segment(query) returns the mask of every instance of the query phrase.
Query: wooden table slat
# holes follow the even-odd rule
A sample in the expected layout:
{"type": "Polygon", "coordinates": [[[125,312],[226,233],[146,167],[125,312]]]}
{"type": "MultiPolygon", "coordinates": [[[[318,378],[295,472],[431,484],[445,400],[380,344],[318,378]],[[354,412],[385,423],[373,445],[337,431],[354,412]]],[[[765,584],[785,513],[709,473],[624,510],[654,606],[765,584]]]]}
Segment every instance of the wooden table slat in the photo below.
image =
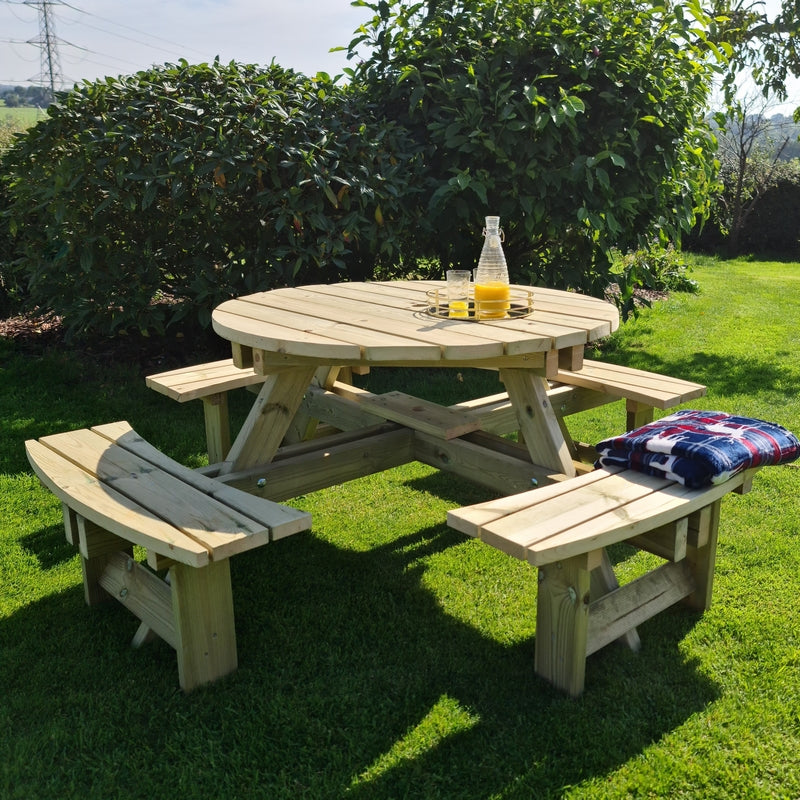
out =
{"type": "Polygon", "coordinates": [[[234,301],[227,301],[213,311],[214,328],[221,335],[236,340],[248,339],[240,343],[256,348],[283,354],[315,358],[321,356],[344,361],[361,359],[361,349],[358,345],[344,343],[324,337],[242,316],[231,309],[237,308],[234,301]]]}
{"type": "MultiPolygon", "coordinates": [[[[473,323],[462,323],[458,325],[455,321],[434,319],[420,311],[415,314],[411,309],[392,306],[365,305],[364,300],[359,298],[358,294],[349,290],[340,290],[327,303],[340,315],[348,313],[363,319],[373,311],[372,320],[385,331],[394,332],[398,337],[394,357],[406,361],[404,351],[410,340],[435,344],[441,348],[441,359],[446,360],[461,360],[467,358],[485,359],[504,355],[503,342],[483,332],[470,332],[462,329],[478,327],[473,323]]],[[[303,301],[307,286],[303,290],[286,291],[289,300],[293,297],[303,301]]],[[[275,293],[269,303],[281,304],[283,297],[275,293]]],[[[364,340],[369,342],[369,332],[363,332],[364,340]]],[[[305,295],[306,302],[313,293],[305,295]]]]}
{"type": "MultiPolygon", "coordinates": [[[[544,312],[537,314],[535,299],[533,315],[523,318],[485,321],[443,320],[427,316],[424,310],[427,306],[426,290],[443,287],[442,282],[413,282],[422,286],[407,289],[412,283],[400,281],[389,284],[344,284],[303,287],[302,292],[322,294],[327,304],[333,296],[339,308],[345,309],[352,308],[355,313],[364,313],[364,303],[370,303],[381,307],[381,314],[407,321],[416,313],[418,329],[428,333],[433,325],[446,331],[448,340],[462,336],[484,339],[488,337],[504,342],[506,355],[516,355],[578,345],[616,329],[604,320],[600,323],[588,321],[580,315],[568,317],[544,312]]],[[[456,358],[460,356],[446,354],[446,358],[456,358]]],[[[518,289],[530,288],[517,285],[518,289]]]]}
{"type": "Polygon", "coordinates": [[[359,346],[364,359],[378,361],[389,359],[400,350],[406,360],[435,360],[441,357],[441,347],[434,342],[409,335],[402,325],[376,315],[355,316],[347,323],[331,319],[330,309],[322,304],[284,294],[272,303],[262,302],[249,302],[245,310],[249,318],[259,321],[282,325],[342,342],[359,346]]]}

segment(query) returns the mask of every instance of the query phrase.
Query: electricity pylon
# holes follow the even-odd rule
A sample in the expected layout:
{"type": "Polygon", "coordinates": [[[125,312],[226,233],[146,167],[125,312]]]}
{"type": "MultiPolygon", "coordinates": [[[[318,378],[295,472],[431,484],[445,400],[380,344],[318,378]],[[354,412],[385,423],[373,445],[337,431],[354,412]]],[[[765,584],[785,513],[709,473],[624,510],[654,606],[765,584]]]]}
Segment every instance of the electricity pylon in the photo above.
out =
{"type": "Polygon", "coordinates": [[[61,70],[58,52],[58,40],[55,33],[54,19],[51,7],[56,4],[50,0],[25,0],[25,4],[30,5],[37,8],[39,19],[39,34],[38,39],[30,40],[30,43],[40,46],[40,60],[41,70],[36,79],[41,84],[49,87],[52,98],[56,90],[60,88],[63,78],[61,70]]]}

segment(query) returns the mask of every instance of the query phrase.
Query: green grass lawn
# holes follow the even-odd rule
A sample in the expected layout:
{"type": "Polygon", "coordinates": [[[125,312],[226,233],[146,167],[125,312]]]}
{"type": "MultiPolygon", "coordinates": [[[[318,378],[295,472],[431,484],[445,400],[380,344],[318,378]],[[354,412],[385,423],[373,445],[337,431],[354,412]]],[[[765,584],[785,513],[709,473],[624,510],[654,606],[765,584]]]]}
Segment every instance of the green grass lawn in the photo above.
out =
{"type": "Polygon", "coordinates": [[[0,102],[0,126],[6,125],[17,129],[22,130],[34,124],[40,119],[44,117],[46,112],[42,109],[31,107],[8,107],[0,102]]]}
{"type": "MultiPolygon", "coordinates": [[[[314,531],[235,557],[232,565],[240,667],[236,674],[185,696],[178,690],[174,651],[159,641],[137,651],[128,647],[138,622],[119,604],[89,609],[84,605],[78,556],[64,538],[58,502],[33,478],[24,455],[23,440],[63,429],[123,419],[174,458],[194,466],[203,463],[204,437],[200,404],[179,405],[145,388],[142,372],[109,356],[88,364],[63,351],[32,354],[0,340],[0,798],[481,798],[800,798],[800,469],[792,465],[761,470],[747,496],[728,495],[723,502],[713,607],[703,615],[672,609],[641,626],[641,652],[611,646],[589,658],[585,695],[571,700],[542,683],[533,673],[536,577],[530,566],[446,528],[446,510],[487,497],[482,490],[416,463],[291,501],[314,514],[314,531]]],[[[671,296],[622,328],[592,356],[707,383],[709,395],[690,404],[774,420],[800,433],[800,264],[702,261],[693,270],[701,293],[671,296]]],[[[494,376],[476,372],[376,371],[361,383],[376,391],[399,389],[440,401],[501,390],[494,376]]],[[[573,433],[590,443],[624,427],[622,403],[572,417],[573,433]]],[[[612,555],[624,576],[634,576],[648,558],[620,547],[612,555]]],[[[250,395],[236,399],[235,414],[244,414],[250,395]]]]}

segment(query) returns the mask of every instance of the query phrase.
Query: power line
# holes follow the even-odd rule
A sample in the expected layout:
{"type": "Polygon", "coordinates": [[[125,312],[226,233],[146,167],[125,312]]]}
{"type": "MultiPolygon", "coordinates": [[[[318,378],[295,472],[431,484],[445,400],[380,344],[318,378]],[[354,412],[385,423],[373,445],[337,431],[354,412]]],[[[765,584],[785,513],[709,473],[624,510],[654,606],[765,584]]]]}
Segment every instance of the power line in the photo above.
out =
{"type": "MultiPolygon", "coordinates": [[[[59,38],[55,34],[53,7],[58,6],[146,37],[149,41],[145,41],[84,21],[76,20],[65,24],[79,25],[164,53],[174,55],[174,51],[153,43],[156,40],[180,49],[185,52],[192,52],[205,56],[202,52],[141,30],[89,12],[62,0],[0,0],[0,4],[10,7],[15,6],[26,6],[37,10],[39,17],[39,33],[38,38],[28,40],[0,39],[1,43],[16,44],[33,44],[40,48],[40,74],[28,80],[51,86],[51,89],[59,88],[64,79],[60,63],[59,45],[73,48],[81,52],[135,67],[141,66],[106,53],[101,53],[59,38]]],[[[84,63],[94,63],[104,67],[110,66],[84,58],[84,63]]],[[[20,17],[12,10],[13,15],[22,22],[20,17]]],[[[6,81],[11,84],[18,81],[6,81]]]]}
{"type": "MultiPolygon", "coordinates": [[[[79,23],[84,27],[99,31],[136,44],[163,52],[173,52],[166,50],[162,47],[148,43],[148,42],[130,37],[123,34],[115,33],[104,28],[84,22],[79,23]]],[[[176,44],[175,47],[182,47],[176,44]]],[[[129,26],[120,26],[126,28],[129,26]]]]}
{"type": "MultiPolygon", "coordinates": [[[[63,0],[59,0],[58,4],[82,14],[124,29],[144,36],[151,40],[157,40],[178,48],[185,51],[193,52],[199,55],[206,55],[201,51],[192,48],[188,48],[183,44],[154,35],[150,32],[138,29],[81,9],[63,0]]],[[[159,49],[154,45],[124,36],[106,29],[90,25],[84,22],[79,24],[131,41],[155,49],[159,49]]],[[[162,52],[166,52],[162,47],[162,52]]]]}

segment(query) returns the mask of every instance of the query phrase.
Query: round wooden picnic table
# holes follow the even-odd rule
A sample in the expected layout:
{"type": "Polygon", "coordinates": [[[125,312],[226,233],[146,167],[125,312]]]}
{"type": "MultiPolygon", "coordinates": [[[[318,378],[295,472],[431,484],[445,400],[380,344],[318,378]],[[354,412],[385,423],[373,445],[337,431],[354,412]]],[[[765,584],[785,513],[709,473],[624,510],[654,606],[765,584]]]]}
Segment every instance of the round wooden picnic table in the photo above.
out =
{"type": "Polygon", "coordinates": [[[265,372],[272,366],[292,364],[446,366],[528,366],[542,360],[542,355],[579,347],[611,333],[619,326],[619,314],[614,304],[572,292],[517,286],[511,288],[533,292],[533,311],[529,316],[498,320],[442,319],[428,314],[428,292],[445,287],[442,281],[394,281],[369,283],[344,283],[286,288],[253,294],[223,302],[213,313],[213,327],[220,336],[259,352],[265,372]]]}
{"type": "Polygon", "coordinates": [[[576,473],[573,459],[558,420],[547,398],[547,377],[554,377],[559,368],[580,369],[585,345],[614,331],[620,323],[616,306],[602,300],[570,292],[518,286],[513,291],[532,291],[533,313],[515,318],[479,321],[443,318],[430,314],[430,291],[444,288],[444,281],[401,281],[303,286],[262,292],[226,301],[212,312],[214,331],[233,343],[234,363],[268,376],[249,415],[220,470],[220,475],[246,470],[270,461],[277,451],[312,381],[324,386],[334,381],[329,371],[345,367],[399,366],[410,367],[470,367],[498,370],[519,419],[519,427],[534,464],[570,477],[576,473]]]}

